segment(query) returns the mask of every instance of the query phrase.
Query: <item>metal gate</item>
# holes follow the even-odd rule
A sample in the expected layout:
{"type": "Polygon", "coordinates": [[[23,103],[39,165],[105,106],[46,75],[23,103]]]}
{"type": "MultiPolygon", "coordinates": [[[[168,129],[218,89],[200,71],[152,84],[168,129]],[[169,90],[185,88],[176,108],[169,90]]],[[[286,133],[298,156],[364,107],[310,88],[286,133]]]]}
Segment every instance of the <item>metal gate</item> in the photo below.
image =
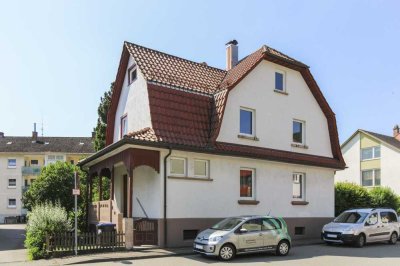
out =
{"type": "Polygon", "coordinates": [[[135,246],[146,245],[158,245],[158,220],[153,220],[145,218],[134,221],[134,244],[135,246]]]}

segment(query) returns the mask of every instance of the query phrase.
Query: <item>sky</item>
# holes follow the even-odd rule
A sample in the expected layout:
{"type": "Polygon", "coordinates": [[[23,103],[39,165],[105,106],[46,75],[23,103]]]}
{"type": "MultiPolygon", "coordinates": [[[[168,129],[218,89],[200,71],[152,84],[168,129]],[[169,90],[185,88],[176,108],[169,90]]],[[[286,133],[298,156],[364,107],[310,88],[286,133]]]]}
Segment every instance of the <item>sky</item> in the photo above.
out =
{"type": "Polygon", "coordinates": [[[97,108],[101,97],[115,78],[124,40],[199,62],[206,62],[211,66],[225,68],[225,43],[233,38],[239,41],[239,59],[266,44],[307,64],[336,115],[341,143],[345,141],[356,129],[360,128],[384,134],[391,135],[393,126],[400,122],[400,1],[395,0],[369,1],[364,0],[308,1],[288,0],[272,1],[217,1],[213,0],[191,1],[155,1],[151,0],[119,1],[84,0],[54,1],[20,1],[0,0],[0,130],[9,136],[30,135],[35,121],[40,135],[43,122],[44,136],[90,136],[97,119],[97,108]]]}

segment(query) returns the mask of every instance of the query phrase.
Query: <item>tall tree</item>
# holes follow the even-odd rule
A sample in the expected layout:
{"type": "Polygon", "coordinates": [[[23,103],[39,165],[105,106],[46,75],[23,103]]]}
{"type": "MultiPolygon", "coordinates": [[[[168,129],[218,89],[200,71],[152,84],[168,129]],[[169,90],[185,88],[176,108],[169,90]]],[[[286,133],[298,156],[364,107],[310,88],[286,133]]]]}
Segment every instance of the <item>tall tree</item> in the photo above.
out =
{"type": "Polygon", "coordinates": [[[104,93],[103,97],[101,97],[100,102],[98,109],[98,115],[97,124],[95,128],[94,129],[95,132],[94,147],[97,152],[105,147],[106,139],[107,117],[108,111],[111,103],[111,99],[112,93],[114,86],[114,82],[112,82],[110,86],[110,89],[104,93]]]}

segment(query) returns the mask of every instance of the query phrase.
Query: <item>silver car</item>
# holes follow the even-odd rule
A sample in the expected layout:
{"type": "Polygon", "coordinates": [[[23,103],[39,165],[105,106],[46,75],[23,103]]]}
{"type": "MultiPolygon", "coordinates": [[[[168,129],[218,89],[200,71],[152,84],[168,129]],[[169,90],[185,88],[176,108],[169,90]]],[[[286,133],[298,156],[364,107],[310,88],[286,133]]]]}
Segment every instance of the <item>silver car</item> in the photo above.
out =
{"type": "Polygon", "coordinates": [[[278,218],[269,216],[240,216],[225,219],[208,229],[199,233],[194,242],[194,251],[209,256],[216,256],[223,260],[230,260],[234,258],[236,254],[253,253],[272,251],[279,255],[284,256],[288,254],[291,246],[291,239],[288,233],[286,222],[282,218],[278,218]]]}
{"type": "Polygon", "coordinates": [[[321,237],[327,244],[336,243],[351,243],[358,247],[362,247],[367,243],[374,242],[387,241],[391,244],[396,244],[399,234],[400,226],[397,214],[393,209],[385,208],[373,208],[371,209],[356,209],[348,210],[339,215],[333,222],[327,224],[323,227],[321,237]]]}

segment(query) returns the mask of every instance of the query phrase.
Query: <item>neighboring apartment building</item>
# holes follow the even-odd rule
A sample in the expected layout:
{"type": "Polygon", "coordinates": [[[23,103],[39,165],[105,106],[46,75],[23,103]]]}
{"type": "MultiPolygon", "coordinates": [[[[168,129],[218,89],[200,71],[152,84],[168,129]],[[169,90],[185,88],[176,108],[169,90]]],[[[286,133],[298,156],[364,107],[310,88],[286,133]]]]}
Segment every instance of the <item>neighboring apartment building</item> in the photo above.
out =
{"type": "Polygon", "coordinates": [[[42,167],[57,161],[67,161],[75,164],[80,160],[95,152],[94,151],[91,137],[39,137],[37,132],[33,131],[31,137],[7,136],[2,132],[0,132],[0,223],[3,223],[5,217],[11,217],[20,216],[26,213],[21,203],[22,193],[33,183],[40,173],[42,167]]]}
{"type": "Polygon", "coordinates": [[[342,145],[342,152],[348,168],[343,171],[336,172],[335,179],[336,182],[343,181],[351,182],[369,188],[380,186],[386,186],[391,188],[400,196],[400,133],[399,126],[397,124],[393,130],[393,136],[384,135],[359,129],[347,140],[342,145]]]}
{"type": "Polygon", "coordinates": [[[108,116],[107,135],[107,147],[79,163],[92,177],[107,176],[111,179],[111,200],[104,202],[100,192],[99,202],[93,203],[90,209],[89,222],[94,223],[101,221],[112,221],[129,236],[134,234],[134,245],[153,244],[164,246],[190,246],[197,233],[227,216],[267,214],[284,217],[287,221],[290,233],[296,239],[319,238],[322,226],[334,217],[334,172],[345,168],[339,145],[335,116],[306,65],[265,45],[239,61],[237,41],[227,43],[227,69],[223,70],[184,59],[127,42],[124,43],[108,116]]]}

